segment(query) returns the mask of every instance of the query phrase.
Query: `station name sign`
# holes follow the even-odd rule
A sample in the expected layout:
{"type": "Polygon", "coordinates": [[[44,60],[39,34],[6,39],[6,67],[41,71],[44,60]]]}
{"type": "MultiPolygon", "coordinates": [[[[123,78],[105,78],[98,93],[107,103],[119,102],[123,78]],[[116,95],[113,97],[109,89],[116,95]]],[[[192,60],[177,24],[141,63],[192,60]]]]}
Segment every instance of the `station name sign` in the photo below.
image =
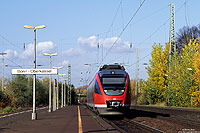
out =
{"type": "Polygon", "coordinates": [[[59,74],[58,73],[57,69],[12,69],[12,74],[37,74],[44,75],[53,74],[51,75],[55,74],[59,74]]]}

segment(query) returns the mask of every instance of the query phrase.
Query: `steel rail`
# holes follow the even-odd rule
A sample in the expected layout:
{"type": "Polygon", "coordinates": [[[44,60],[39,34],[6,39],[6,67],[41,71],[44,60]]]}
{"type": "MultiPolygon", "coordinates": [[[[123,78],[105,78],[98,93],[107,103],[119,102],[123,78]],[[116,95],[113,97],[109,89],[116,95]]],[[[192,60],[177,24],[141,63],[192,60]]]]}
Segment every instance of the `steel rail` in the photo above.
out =
{"type": "MultiPolygon", "coordinates": [[[[160,130],[145,124],[132,120],[130,120],[126,118],[125,118],[121,120],[111,120],[104,118],[106,117],[99,116],[102,119],[107,123],[110,124],[110,125],[121,133],[127,133],[127,131],[122,127],[115,123],[118,123],[116,122],[121,123],[125,123],[126,125],[126,126],[130,127],[134,127],[136,128],[132,130],[134,130],[137,128],[137,129],[144,130],[148,132],[159,133],[163,133],[165,132],[160,130]]],[[[90,108],[86,106],[89,110],[96,114],[97,116],[100,115],[96,112],[95,112],[90,108]]],[[[131,129],[129,129],[131,130],[133,129],[131,129]]]]}
{"type": "Polygon", "coordinates": [[[160,130],[145,124],[132,120],[131,121],[126,118],[124,120],[127,122],[125,123],[134,124],[132,125],[137,125],[137,127],[139,127],[148,131],[156,133],[164,133],[164,131],[160,130]]]}

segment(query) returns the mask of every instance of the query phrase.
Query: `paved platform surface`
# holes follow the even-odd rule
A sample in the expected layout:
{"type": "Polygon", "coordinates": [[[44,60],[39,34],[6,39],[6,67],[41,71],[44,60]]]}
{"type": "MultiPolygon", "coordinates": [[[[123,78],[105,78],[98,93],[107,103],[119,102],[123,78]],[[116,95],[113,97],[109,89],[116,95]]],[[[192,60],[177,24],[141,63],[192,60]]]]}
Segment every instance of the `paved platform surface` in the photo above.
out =
{"type": "Polygon", "coordinates": [[[38,113],[38,119],[33,121],[31,120],[20,120],[2,127],[0,127],[0,132],[3,133],[75,133],[79,133],[84,132],[82,133],[93,132],[102,132],[100,133],[107,132],[111,133],[119,132],[111,126],[105,122],[98,116],[97,116],[89,110],[84,106],[83,105],[78,107],[78,104],[77,106],[73,105],[75,106],[68,106],[64,108],[57,110],[54,112],[48,113],[47,111],[42,113],[38,113]],[[80,109],[80,115],[79,117],[78,108],[80,109]]]}

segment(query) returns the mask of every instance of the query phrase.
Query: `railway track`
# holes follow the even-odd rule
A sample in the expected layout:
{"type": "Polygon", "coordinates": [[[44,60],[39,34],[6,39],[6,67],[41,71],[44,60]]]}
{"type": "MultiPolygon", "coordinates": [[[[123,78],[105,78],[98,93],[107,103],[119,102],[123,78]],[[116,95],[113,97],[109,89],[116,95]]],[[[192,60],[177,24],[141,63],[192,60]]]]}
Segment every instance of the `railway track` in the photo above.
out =
{"type": "MultiPolygon", "coordinates": [[[[112,116],[108,117],[101,117],[102,119],[108,123],[113,127],[119,131],[123,133],[128,132],[139,132],[153,132],[157,133],[166,132],[175,132],[188,130],[196,131],[200,132],[198,112],[193,111],[189,112],[184,110],[176,111],[173,109],[163,109],[161,110],[157,109],[153,110],[150,108],[145,109],[147,110],[142,110],[130,109],[128,112],[127,111],[123,117],[116,117],[112,116]]],[[[98,117],[99,117],[97,113],[96,115],[98,117]]]]}
{"type": "Polygon", "coordinates": [[[167,120],[173,122],[180,123],[193,126],[199,127],[200,125],[200,111],[196,110],[181,109],[171,108],[154,107],[136,106],[132,108],[132,112],[135,112],[140,113],[146,116],[150,116],[154,115],[157,118],[164,119],[162,120],[167,120]]]}
{"type": "Polygon", "coordinates": [[[126,118],[118,119],[113,119],[113,117],[111,118],[105,117],[101,118],[104,120],[115,128],[120,132],[125,133],[142,133],[140,132],[147,133],[163,133],[165,132],[158,129],[152,127],[136,121],[131,120],[126,118]]]}
{"type": "MultiPolygon", "coordinates": [[[[163,133],[165,132],[158,129],[152,127],[139,122],[135,121],[131,119],[129,119],[124,116],[112,116],[102,117],[97,114],[97,113],[92,111],[91,108],[87,108],[91,111],[89,112],[94,115],[95,113],[95,116],[101,117],[101,119],[103,119],[106,123],[110,124],[113,128],[117,129],[119,132],[124,133],[142,133],[140,132],[147,133],[163,133]]],[[[97,120],[100,125],[103,126],[103,124],[101,124],[101,122],[97,120]]],[[[108,130],[109,132],[109,129],[108,130]]]]}

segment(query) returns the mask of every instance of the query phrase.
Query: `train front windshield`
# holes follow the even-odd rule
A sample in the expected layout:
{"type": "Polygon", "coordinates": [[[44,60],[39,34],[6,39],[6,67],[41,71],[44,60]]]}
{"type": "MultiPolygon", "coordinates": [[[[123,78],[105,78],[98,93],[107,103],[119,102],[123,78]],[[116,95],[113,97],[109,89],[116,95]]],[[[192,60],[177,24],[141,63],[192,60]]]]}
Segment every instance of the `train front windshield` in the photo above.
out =
{"type": "Polygon", "coordinates": [[[114,96],[121,95],[124,93],[126,85],[126,76],[122,75],[104,75],[106,76],[102,76],[101,81],[104,91],[106,95],[110,95],[114,96]]]}

